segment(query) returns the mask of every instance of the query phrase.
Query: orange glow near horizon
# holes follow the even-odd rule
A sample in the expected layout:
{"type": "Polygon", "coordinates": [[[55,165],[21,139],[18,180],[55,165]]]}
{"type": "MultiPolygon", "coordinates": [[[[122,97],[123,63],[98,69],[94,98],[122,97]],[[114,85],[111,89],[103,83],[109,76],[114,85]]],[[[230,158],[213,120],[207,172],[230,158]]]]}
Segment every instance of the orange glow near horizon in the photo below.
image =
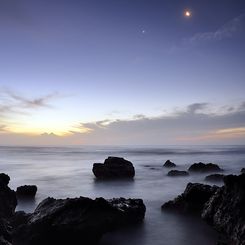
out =
{"type": "Polygon", "coordinates": [[[221,129],[198,136],[190,137],[181,137],[177,138],[177,140],[182,141],[195,141],[208,140],[212,140],[229,139],[243,137],[245,136],[245,127],[240,127],[236,128],[233,128],[221,129]]]}
{"type": "Polygon", "coordinates": [[[57,122],[57,126],[53,127],[51,125],[48,127],[42,126],[44,127],[42,127],[35,125],[29,126],[31,125],[15,125],[7,127],[4,133],[8,133],[21,134],[26,135],[33,136],[46,135],[44,134],[50,135],[54,134],[52,135],[63,137],[71,135],[74,133],[88,133],[92,130],[90,129],[82,126],[78,127],[68,126],[64,127],[64,125],[59,125],[57,122]]]}

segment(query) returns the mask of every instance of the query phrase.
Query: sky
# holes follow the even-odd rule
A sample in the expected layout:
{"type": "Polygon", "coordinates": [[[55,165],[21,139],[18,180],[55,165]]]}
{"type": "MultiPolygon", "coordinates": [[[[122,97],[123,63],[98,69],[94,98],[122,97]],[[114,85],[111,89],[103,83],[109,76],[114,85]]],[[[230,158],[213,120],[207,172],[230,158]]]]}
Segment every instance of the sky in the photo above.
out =
{"type": "Polygon", "coordinates": [[[200,144],[245,144],[245,0],[194,0],[190,1],[178,0],[0,0],[0,145],[110,145],[114,144],[121,145],[135,144],[139,145],[200,144]],[[186,16],[185,12],[189,10],[190,16],[186,16]]]}

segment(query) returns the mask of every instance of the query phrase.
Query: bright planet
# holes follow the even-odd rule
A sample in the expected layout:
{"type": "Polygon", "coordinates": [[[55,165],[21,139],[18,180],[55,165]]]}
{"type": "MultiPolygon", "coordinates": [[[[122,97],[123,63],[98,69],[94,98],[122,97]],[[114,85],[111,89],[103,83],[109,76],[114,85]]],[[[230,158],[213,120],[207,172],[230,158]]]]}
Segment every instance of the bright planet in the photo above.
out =
{"type": "Polygon", "coordinates": [[[185,11],[185,16],[187,17],[191,17],[191,15],[192,15],[190,11],[185,11]]]}

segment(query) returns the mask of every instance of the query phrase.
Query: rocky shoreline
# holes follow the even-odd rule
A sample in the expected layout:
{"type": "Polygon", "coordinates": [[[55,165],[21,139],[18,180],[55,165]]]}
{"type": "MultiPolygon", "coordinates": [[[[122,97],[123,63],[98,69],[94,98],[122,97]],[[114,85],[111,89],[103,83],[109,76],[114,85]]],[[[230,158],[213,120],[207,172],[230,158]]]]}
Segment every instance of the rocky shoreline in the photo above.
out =
{"type": "MultiPolygon", "coordinates": [[[[94,200],[86,197],[71,198],[63,199],[56,199],[49,197],[43,200],[37,207],[33,213],[28,214],[22,211],[15,212],[18,199],[27,198],[34,198],[37,191],[37,187],[32,185],[26,185],[18,187],[16,191],[10,189],[8,186],[10,178],[7,174],[0,173],[0,245],[10,245],[73,244],[97,244],[100,239],[105,233],[114,231],[126,226],[128,226],[143,222],[145,216],[146,208],[142,199],[131,199],[121,198],[105,199],[101,197],[94,200]]],[[[209,181],[223,181],[224,185],[220,187],[197,183],[188,183],[184,192],[173,200],[169,201],[162,205],[162,211],[172,211],[180,213],[186,213],[189,215],[198,215],[222,235],[222,239],[218,244],[235,245],[245,245],[245,175],[242,170],[239,176],[218,174],[223,170],[218,165],[211,163],[194,163],[187,171],[171,170],[167,175],[171,177],[176,175],[179,178],[198,173],[212,173],[205,178],[209,181]]],[[[96,178],[101,179],[130,179],[134,178],[135,170],[132,163],[122,158],[114,157],[108,157],[103,164],[94,164],[93,171],[96,178]]],[[[178,167],[168,159],[162,167],[169,168],[178,167]]]]}

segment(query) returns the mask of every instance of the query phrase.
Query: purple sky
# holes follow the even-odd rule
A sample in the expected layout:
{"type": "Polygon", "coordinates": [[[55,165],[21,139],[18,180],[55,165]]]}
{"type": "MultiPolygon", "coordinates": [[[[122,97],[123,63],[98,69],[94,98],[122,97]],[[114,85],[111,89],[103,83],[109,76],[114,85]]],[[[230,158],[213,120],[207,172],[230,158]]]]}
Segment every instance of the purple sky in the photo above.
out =
{"type": "Polygon", "coordinates": [[[245,2],[236,0],[177,1],[173,0],[90,0],[84,1],[72,0],[0,0],[0,145],[69,144],[245,144],[245,2]],[[185,10],[191,11],[191,17],[184,17],[185,10]]]}

